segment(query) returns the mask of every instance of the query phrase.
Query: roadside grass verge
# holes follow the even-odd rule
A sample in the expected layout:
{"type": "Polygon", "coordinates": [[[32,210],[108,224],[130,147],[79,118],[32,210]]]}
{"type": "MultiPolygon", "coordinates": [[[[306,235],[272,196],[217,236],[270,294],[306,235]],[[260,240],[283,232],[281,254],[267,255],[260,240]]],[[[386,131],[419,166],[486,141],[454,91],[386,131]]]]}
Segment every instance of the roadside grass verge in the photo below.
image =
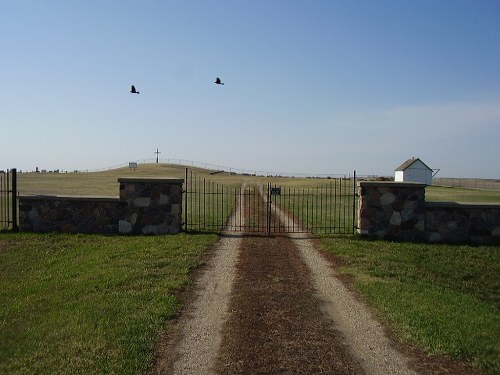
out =
{"type": "Polygon", "coordinates": [[[500,374],[500,340],[498,334],[500,330],[500,247],[461,246],[397,243],[378,241],[367,241],[356,238],[349,239],[329,238],[322,241],[326,249],[342,259],[341,272],[353,276],[355,286],[379,312],[400,337],[423,348],[430,353],[447,355],[467,362],[489,374],[500,374]]]}
{"type": "Polygon", "coordinates": [[[174,314],[180,307],[174,293],[189,283],[189,270],[198,265],[200,257],[218,238],[214,235],[186,235],[143,237],[109,237],[96,235],[30,234],[0,233],[0,374],[139,374],[146,370],[151,361],[154,346],[163,322],[174,314]]]}

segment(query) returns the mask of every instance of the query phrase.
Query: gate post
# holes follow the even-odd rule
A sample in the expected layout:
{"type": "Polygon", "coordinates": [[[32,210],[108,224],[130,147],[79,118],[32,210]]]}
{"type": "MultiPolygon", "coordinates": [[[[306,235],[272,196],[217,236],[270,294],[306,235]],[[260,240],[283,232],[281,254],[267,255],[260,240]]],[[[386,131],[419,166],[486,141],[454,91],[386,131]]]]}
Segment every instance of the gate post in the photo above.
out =
{"type": "Polygon", "coordinates": [[[356,174],[356,170],[354,170],[353,173],[353,196],[352,215],[352,223],[353,233],[355,233],[357,229],[356,217],[356,213],[357,207],[356,205],[358,196],[357,195],[357,191],[356,174]]]}
{"type": "Polygon", "coordinates": [[[119,221],[119,232],[123,234],[175,234],[180,232],[182,228],[182,189],[183,179],[173,178],[127,178],[118,178],[120,185],[120,201],[125,203],[125,207],[122,213],[122,217],[119,221]]]}
{"type": "Polygon", "coordinates": [[[360,202],[358,222],[358,232],[362,235],[382,239],[402,241],[422,241],[425,237],[425,184],[410,182],[379,182],[363,181],[359,183],[361,199],[360,202]]]}
{"type": "Polygon", "coordinates": [[[15,168],[11,169],[12,177],[12,188],[11,194],[12,192],[12,198],[11,202],[12,206],[11,208],[12,220],[12,229],[17,232],[19,228],[18,227],[17,206],[17,170],[18,169],[15,168]]]}
{"type": "Polygon", "coordinates": [[[191,186],[190,182],[188,182],[188,168],[185,168],[185,182],[183,194],[184,202],[184,232],[187,232],[188,228],[188,222],[189,218],[188,213],[188,199],[191,199],[189,190],[191,186]]]}
{"type": "Polygon", "coordinates": [[[271,236],[271,220],[272,210],[271,203],[272,205],[271,198],[271,183],[268,183],[267,196],[267,228],[268,236],[271,236]]]}

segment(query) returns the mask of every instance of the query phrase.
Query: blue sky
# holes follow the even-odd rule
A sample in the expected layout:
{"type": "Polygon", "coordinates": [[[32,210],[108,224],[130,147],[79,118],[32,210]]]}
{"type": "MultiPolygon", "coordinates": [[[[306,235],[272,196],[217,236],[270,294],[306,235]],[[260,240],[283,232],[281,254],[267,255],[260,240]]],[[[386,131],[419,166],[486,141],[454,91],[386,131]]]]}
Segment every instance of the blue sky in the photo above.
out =
{"type": "Polygon", "coordinates": [[[16,167],[23,170],[46,169],[96,169],[153,157],[158,147],[161,159],[178,158],[250,170],[342,174],[356,170],[358,174],[393,175],[395,168],[411,156],[420,157],[429,167],[441,170],[437,176],[500,178],[500,0],[374,0],[176,1],[50,1],[0,1],[0,83],[0,169],[16,167]],[[141,92],[138,96],[129,93],[131,83],[141,92]],[[226,85],[214,85],[217,75],[226,85]]]}

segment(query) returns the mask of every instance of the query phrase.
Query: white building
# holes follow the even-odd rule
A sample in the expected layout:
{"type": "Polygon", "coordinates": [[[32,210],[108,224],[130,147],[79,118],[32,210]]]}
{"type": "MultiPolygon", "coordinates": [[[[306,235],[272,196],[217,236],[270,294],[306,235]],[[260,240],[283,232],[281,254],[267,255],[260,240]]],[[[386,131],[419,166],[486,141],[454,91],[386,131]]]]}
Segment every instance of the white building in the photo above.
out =
{"type": "Polygon", "coordinates": [[[418,158],[411,158],[406,161],[397,168],[395,170],[395,181],[404,182],[415,182],[424,183],[428,185],[432,185],[433,170],[430,168],[418,158]]]}

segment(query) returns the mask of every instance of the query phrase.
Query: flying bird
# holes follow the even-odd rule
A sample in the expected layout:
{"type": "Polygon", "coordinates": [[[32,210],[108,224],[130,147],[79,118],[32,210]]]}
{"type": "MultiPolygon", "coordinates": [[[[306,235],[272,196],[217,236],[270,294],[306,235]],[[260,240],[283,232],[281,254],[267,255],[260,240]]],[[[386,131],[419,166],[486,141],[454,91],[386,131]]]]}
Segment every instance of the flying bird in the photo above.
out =
{"type": "Polygon", "coordinates": [[[214,82],[215,84],[224,85],[224,83],[219,79],[221,78],[217,77],[215,82],[214,82]]]}
{"type": "Polygon", "coordinates": [[[136,89],[134,85],[132,85],[131,88],[130,93],[136,94],[140,94],[138,90],[137,92],[136,89]]]}

